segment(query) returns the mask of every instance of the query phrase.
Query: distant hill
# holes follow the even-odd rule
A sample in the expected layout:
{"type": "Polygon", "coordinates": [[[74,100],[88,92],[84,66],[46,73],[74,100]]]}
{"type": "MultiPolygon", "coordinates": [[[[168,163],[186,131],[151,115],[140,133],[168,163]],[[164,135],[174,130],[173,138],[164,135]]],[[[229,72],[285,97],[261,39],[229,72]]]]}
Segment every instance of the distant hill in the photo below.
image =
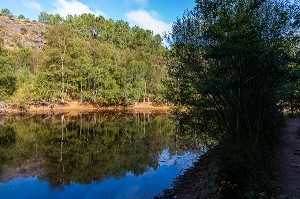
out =
{"type": "Polygon", "coordinates": [[[42,37],[46,30],[47,26],[48,25],[38,22],[32,22],[27,20],[19,19],[15,19],[3,16],[0,16],[0,28],[2,32],[4,39],[4,46],[8,49],[12,49],[21,47],[42,49],[45,43],[45,41],[42,37]]]}

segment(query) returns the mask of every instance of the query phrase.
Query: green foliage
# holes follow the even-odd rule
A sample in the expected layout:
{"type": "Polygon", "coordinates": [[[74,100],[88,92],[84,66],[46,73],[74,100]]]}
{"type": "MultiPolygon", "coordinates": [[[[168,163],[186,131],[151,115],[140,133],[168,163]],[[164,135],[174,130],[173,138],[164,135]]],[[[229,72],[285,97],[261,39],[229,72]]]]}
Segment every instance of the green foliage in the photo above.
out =
{"type": "Polygon", "coordinates": [[[23,48],[21,48],[21,49],[9,52],[10,64],[11,67],[14,72],[15,82],[15,89],[14,91],[9,98],[8,101],[21,105],[24,105],[31,102],[31,95],[33,90],[32,86],[34,81],[33,75],[31,73],[32,69],[31,64],[32,58],[32,54],[31,50],[23,48]]]}
{"type": "Polygon", "coordinates": [[[0,100],[2,100],[6,99],[13,94],[16,89],[16,77],[14,73],[13,74],[12,60],[11,56],[9,56],[8,52],[5,50],[0,48],[0,100]]]}
{"type": "Polygon", "coordinates": [[[219,144],[216,148],[220,170],[220,186],[224,187],[221,182],[229,186],[222,190],[224,197],[234,198],[237,190],[251,187],[256,193],[264,189],[273,191],[268,182],[259,177],[267,174],[264,168],[267,163],[269,144],[276,135],[274,131],[275,125],[279,123],[281,118],[277,106],[279,89],[283,82],[282,70],[287,68],[291,63],[291,48],[297,45],[296,39],[298,27],[291,24],[296,19],[298,5],[292,5],[287,2],[281,3],[270,1],[226,1],[198,0],[195,9],[187,13],[173,25],[173,32],[168,38],[172,50],[169,72],[171,76],[169,97],[174,103],[186,107],[194,113],[207,115],[209,118],[201,117],[200,121],[207,121],[203,124],[214,124],[213,132],[215,136],[219,140],[219,144]]]}
{"type": "Polygon", "coordinates": [[[1,10],[1,15],[11,18],[13,18],[14,17],[12,13],[9,9],[5,8],[1,10]]]}
{"type": "Polygon", "coordinates": [[[279,103],[282,109],[288,110],[291,114],[291,116],[293,116],[295,112],[299,111],[299,107],[300,91],[300,77],[299,56],[299,38],[295,37],[296,38],[289,38],[286,45],[289,46],[290,49],[288,58],[292,61],[290,63],[287,67],[281,69],[282,75],[281,79],[285,83],[283,83],[278,91],[278,96],[281,100],[279,103]]]}
{"type": "Polygon", "coordinates": [[[18,19],[22,19],[25,20],[25,16],[22,14],[21,13],[18,17],[18,19]]]}
{"type": "Polygon", "coordinates": [[[132,29],[126,22],[122,21],[115,22],[111,20],[105,20],[102,16],[96,17],[91,14],[85,14],[78,16],[68,16],[63,21],[56,15],[59,20],[56,23],[51,21],[54,15],[49,16],[49,23],[54,25],[49,27],[45,35],[47,42],[43,55],[43,62],[39,69],[36,80],[35,87],[35,100],[44,102],[57,101],[60,97],[62,102],[65,100],[76,100],[92,102],[104,105],[110,105],[122,103],[130,103],[136,101],[162,99],[162,80],[166,74],[163,57],[166,50],[160,45],[162,40],[160,36],[153,36],[151,32],[136,27],[132,29]]]}
{"type": "MultiPolygon", "coordinates": [[[[109,105],[126,104],[138,101],[158,101],[163,100],[163,92],[164,88],[162,80],[166,77],[167,72],[165,66],[166,62],[164,56],[167,50],[161,46],[162,38],[138,27],[131,28],[127,22],[107,20],[101,16],[97,16],[90,14],[84,14],[77,16],[68,15],[65,19],[58,14],[48,14],[42,11],[39,16],[39,22],[49,24],[43,36],[46,42],[43,52],[21,48],[17,50],[5,51],[3,58],[7,64],[5,75],[1,80],[11,84],[2,85],[3,99],[18,104],[64,102],[68,100],[78,100],[82,102],[90,102],[102,105],[109,105]]],[[[24,27],[20,29],[21,34],[28,34],[24,27]]]]}
{"type": "Polygon", "coordinates": [[[53,14],[55,15],[50,15],[49,22],[49,24],[54,25],[60,24],[63,23],[64,19],[58,14],[53,14]]]}
{"type": "Polygon", "coordinates": [[[1,68],[0,69],[1,74],[0,77],[0,93],[1,99],[5,99],[6,96],[9,96],[13,94],[16,88],[16,78],[12,72],[10,71],[5,71],[5,69],[1,68]]]}
{"type": "Polygon", "coordinates": [[[28,104],[32,102],[32,98],[33,98],[32,94],[34,91],[33,83],[34,81],[34,77],[30,74],[30,70],[27,68],[23,68],[25,67],[21,68],[20,68],[15,71],[16,78],[16,82],[17,88],[11,98],[11,102],[12,102],[15,104],[17,104],[24,107],[28,104]]]}
{"type": "Polygon", "coordinates": [[[46,11],[45,13],[44,11],[40,13],[38,17],[38,21],[42,23],[48,23],[50,21],[51,15],[46,13],[46,11]]]}

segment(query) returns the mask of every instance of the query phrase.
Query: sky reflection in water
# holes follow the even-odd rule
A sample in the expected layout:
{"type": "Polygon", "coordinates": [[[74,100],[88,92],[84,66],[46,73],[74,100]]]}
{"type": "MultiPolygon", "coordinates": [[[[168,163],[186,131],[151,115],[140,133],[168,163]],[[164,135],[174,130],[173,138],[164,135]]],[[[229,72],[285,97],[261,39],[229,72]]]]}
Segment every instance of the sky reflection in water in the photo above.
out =
{"type": "MultiPolygon", "coordinates": [[[[57,199],[62,198],[142,198],[151,198],[160,193],[165,189],[171,187],[172,180],[190,166],[202,154],[197,150],[191,150],[195,147],[195,143],[183,142],[176,138],[174,143],[174,125],[168,115],[152,115],[148,116],[126,115],[127,120],[125,128],[121,122],[125,119],[119,116],[108,117],[109,119],[97,115],[94,120],[86,116],[82,125],[77,123],[84,120],[81,118],[77,118],[70,120],[66,119],[66,124],[51,122],[52,127],[54,125],[58,126],[56,130],[62,129],[61,126],[65,126],[63,143],[65,152],[62,153],[66,160],[59,163],[60,154],[55,153],[60,150],[61,144],[54,145],[55,142],[61,142],[61,132],[53,133],[53,131],[38,135],[33,139],[33,143],[36,144],[37,152],[26,154],[21,154],[26,158],[14,157],[19,155],[12,152],[12,157],[4,159],[4,163],[0,166],[0,198],[53,198],[57,199]],[[101,155],[96,152],[84,154],[87,164],[78,157],[73,157],[75,152],[71,143],[77,143],[76,147],[94,147],[95,143],[90,140],[96,140],[98,144],[102,139],[106,140],[108,135],[114,137],[113,141],[105,141],[111,142],[106,150],[109,155],[111,147],[117,157],[127,157],[126,153],[119,155],[124,151],[117,140],[121,139],[128,149],[129,142],[131,147],[144,152],[139,154],[135,150],[136,157],[129,157],[130,163],[116,161],[111,164],[106,164],[102,162],[101,155]],[[117,130],[109,130],[105,131],[105,136],[100,132],[92,137],[85,131],[99,123],[102,129],[109,129],[106,125],[112,121],[117,130]],[[64,171],[77,172],[81,173],[85,169],[91,168],[92,172],[99,170],[102,171],[94,175],[89,171],[87,176],[83,175],[83,179],[79,179],[70,174],[61,177],[62,164],[64,171]],[[43,168],[38,172],[33,171],[34,169],[23,166],[26,161],[33,159],[33,156],[38,157],[38,167],[43,168]],[[133,141],[135,136],[135,131],[142,131],[146,129],[145,136],[139,141],[133,141]],[[139,166],[140,156],[146,153],[147,162],[145,159],[139,166]],[[117,144],[121,147],[122,151],[117,151],[110,145],[117,144]],[[33,174],[22,176],[22,170],[28,170],[33,174]],[[132,137],[122,135],[130,128],[132,137]],[[72,162],[78,162],[89,166],[78,166],[72,162]],[[88,135],[82,139],[80,138],[84,132],[88,135]],[[154,139],[159,131],[160,139],[154,139]],[[80,137],[77,129],[80,125],[80,137]],[[101,165],[109,168],[105,169],[101,169],[101,165]],[[53,153],[53,156],[49,156],[48,152],[53,153]],[[118,132],[118,136],[112,132],[118,132]],[[78,145],[79,141],[84,145],[78,145]],[[87,145],[85,140],[89,140],[87,145]],[[17,159],[14,161],[9,161],[12,159],[17,159]],[[120,167],[125,169],[120,171],[120,167]],[[130,124],[136,124],[129,127],[130,124]],[[140,146],[142,142],[144,146],[140,146]],[[134,159],[138,159],[133,163],[134,159]]],[[[14,132],[18,138],[10,145],[4,147],[15,150],[28,145],[25,141],[20,138],[20,132],[16,132],[18,128],[14,128],[14,132]]],[[[7,120],[4,126],[19,126],[24,123],[24,119],[7,120]]],[[[49,123],[44,124],[38,119],[33,126],[42,125],[37,129],[41,130],[44,125],[49,127],[49,123]]],[[[0,128],[0,133],[3,134],[4,130],[0,128]]],[[[86,151],[90,150],[81,150],[81,152],[86,151]]]]}

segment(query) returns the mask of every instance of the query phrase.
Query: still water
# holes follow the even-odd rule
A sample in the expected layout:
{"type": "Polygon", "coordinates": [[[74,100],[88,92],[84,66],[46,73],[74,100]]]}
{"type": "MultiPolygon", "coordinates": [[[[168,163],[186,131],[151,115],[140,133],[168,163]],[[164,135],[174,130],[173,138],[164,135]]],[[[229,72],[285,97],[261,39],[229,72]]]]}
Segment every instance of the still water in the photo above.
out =
{"type": "Polygon", "coordinates": [[[155,113],[103,112],[99,113],[64,115],[21,116],[5,118],[0,118],[0,198],[56,198],[152,198],[171,186],[173,179],[194,163],[206,149],[196,137],[179,134],[176,127],[176,123],[169,114],[155,113]]]}

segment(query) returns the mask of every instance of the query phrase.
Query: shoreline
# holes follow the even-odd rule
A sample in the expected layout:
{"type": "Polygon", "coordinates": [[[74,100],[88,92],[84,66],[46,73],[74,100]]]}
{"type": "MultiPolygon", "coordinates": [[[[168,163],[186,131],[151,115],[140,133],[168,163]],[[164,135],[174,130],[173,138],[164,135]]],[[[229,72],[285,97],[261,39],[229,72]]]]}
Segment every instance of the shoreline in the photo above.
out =
{"type": "Polygon", "coordinates": [[[187,169],[180,175],[175,178],[172,183],[172,188],[166,189],[160,194],[154,197],[156,199],[187,199],[185,198],[194,199],[201,199],[212,198],[216,195],[213,191],[215,187],[214,183],[211,181],[212,179],[211,175],[214,175],[213,171],[214,159],[214,149],[210,149],[207,153],[203,154],[191,167],[187,169]]]}
{"type": "MultiPolygon", "coordinates": [[[[271,164],[277,173],[275,178],[269,180],[274,182],[277,189],[274,194],[276,198],[285,198],[298,199],[300,196],[299,178],[300,180],[300,159],[298,158],[300,154],[299,143],[300,145],[300,116],[295,118],[286,118],[286,126],[281,128],[280,133],[280,138],[279,143],[274,143],[275,147],[273,153],[273,157],[271,161],[271,164]]],[[[187,199],[185,198],[194,199],[217,198],[219,197],[214,191],[219,186],[213,183],[213,176],[217,174],[214,172],[215,164],[214,150],[213,148],[203,155],[195,162],[193,166],[184,171],[181,175],[178,176],[173,180],[171,189],[166,189],[159,195],[155,196],[155,199],[187,199]]]]}
{"type": "Polygon", "coordinates": [[[64,104],[56,104],[51,107],[50,105],[31,105],[27,108],[13,107],[15,106],[9,105],[4,108],[0,109],[0,116],[14,115],[25,114],[31,115],[48,114],[79,113],[89,113],[103,111],[121,111],[144,112],[169,112],[173,106],[164,104],[160,105],[155,105],[150,102],[144,103],[134,103],[133,105],[123,106],[125,105],[109,106],[99,106],[92,104],[76,102],[67,102],[64,104]]]}

